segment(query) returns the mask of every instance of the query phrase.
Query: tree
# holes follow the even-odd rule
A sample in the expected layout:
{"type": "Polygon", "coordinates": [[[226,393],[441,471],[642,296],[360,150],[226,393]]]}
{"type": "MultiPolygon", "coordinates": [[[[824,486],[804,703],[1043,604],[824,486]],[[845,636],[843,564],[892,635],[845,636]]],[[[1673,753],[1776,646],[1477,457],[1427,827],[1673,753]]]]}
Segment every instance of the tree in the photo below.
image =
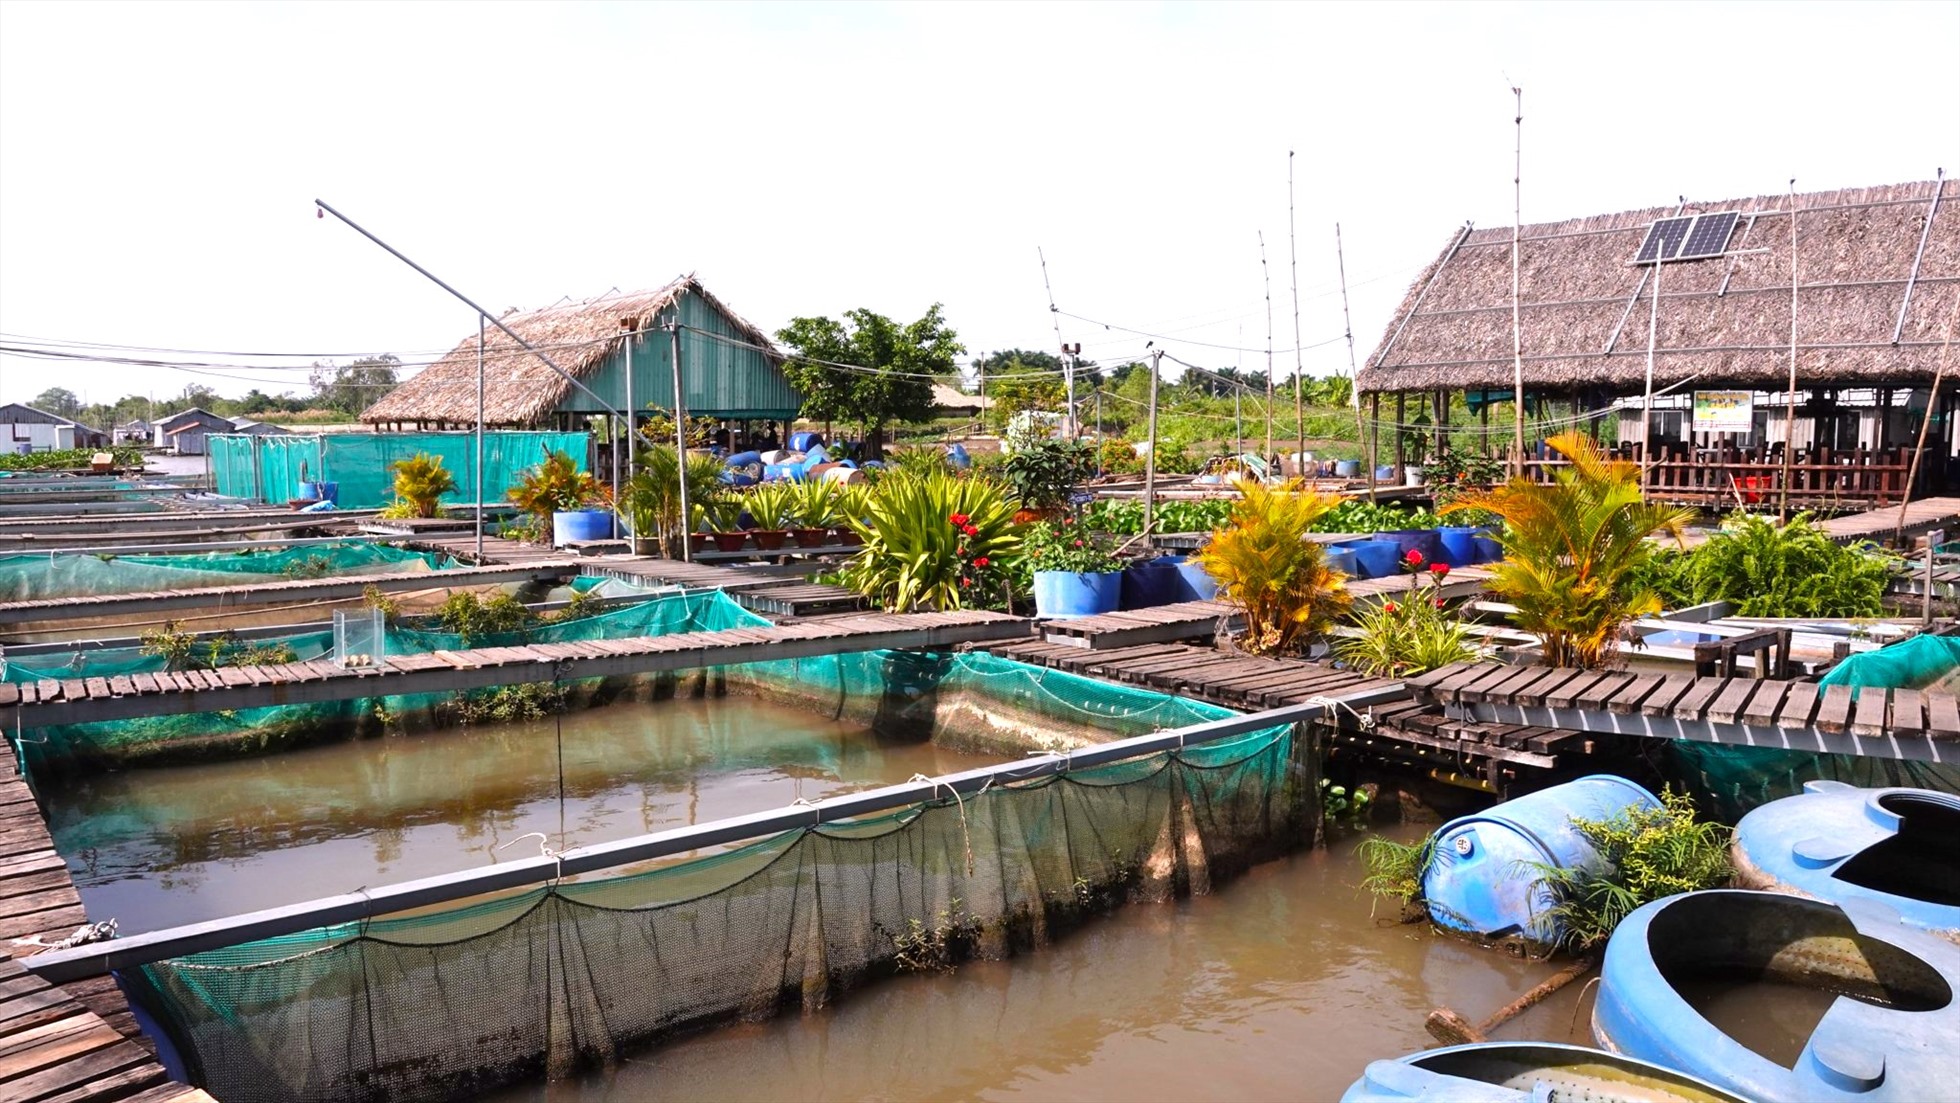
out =
{"type": "Polygon", "coordinates": [[[803,360],[791,359],[783,365],[784,374],[805,396],[801,414],[809,419],[853,422],[863,425],[868,458],[881,458],[884,426],[893,421],[925,421],[932,416],[931,378],[953,371],[956,357],[965,351],[955,332],[944,324],[941,304],[934,304],[921,319],[903,327],[883,315],[861,308],[846,312],[843,323],[826,317],[797,317],[775,335],[803,360]]]}
{"type": "Polygon", "coordinates": [[[42,411],[73,419],[80,411],[81,403],[76,394],[69,390],[59,387],[53,387],[44,391],[31,402],[31,406],[42,411]]]}
{"type": "Polygon", "coordinates": [[[992,401],[987,418],[997,428],[1005,427],[1015,415],[1028,410],[1059,410],[1066,400],[1066,388],[1060,360],[1049,353],[1016,349],[998,352],[972,363],[979,377],[985,380],[986,397],[992,401]]]}
{"type": "Polygon", "coordinates": [[[391,353],[378,356],[361,358],[344,365],[336,365],[331,361],[315,361],[310,375],[316,405],[350,416],[357,415],[398,383],[399,359],[391,353]]]}

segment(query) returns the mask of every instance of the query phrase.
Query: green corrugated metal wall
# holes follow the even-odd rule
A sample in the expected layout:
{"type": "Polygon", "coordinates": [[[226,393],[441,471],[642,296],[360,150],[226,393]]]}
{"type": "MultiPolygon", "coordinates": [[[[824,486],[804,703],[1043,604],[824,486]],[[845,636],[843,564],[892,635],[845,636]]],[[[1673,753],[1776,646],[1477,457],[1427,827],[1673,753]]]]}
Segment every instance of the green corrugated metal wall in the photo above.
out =
{"type": "MultiPolygon", "coordinates": [[[[724,342],[684,328],[681,336],[684,385],[689,415],[729,418],[789,419],[798,416],[803,398],[762,351],[724,342]]],[[[666,409],[672,407],[671,337],[666,332],[649,332],[636,339],[632,351],[634,405],[643,410],[650,405],[666,409]]],[[[726,336],[739,343],[749,341],[732,321],[698,295],[683,295],[679,305],[684,326],[726,336]]],[[[626,407],[624,353],[616,350],[582,382],[606,402],[623,411],[626,407]]],[[[598,414],[606,412],[584,393],[573,388],[556,408],[559,413],[598,414]]]]}

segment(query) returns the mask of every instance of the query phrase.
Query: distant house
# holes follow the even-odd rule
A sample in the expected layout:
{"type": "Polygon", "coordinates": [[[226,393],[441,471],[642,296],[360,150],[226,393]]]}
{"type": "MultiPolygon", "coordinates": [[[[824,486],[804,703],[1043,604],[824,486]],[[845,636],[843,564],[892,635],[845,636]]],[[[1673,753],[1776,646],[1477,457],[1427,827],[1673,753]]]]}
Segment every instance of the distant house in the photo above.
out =
{"type": "Polygon", "coordinates": [[[0,406],[0,451],[13,453],[107,447],[109,434],[81,424],[71,419],[26,405],[15,403],[0,406]]]}
{"type": "Polygon", "coordinates": [[[278,426],[244,418],[235,418],[230,420],[232,427],[229,432],[245,435],[278,435],[288,433],[285,429],[278,426]]]}
{"type": "Polygon", "coordinates": [[[956,416],[974,416],[991,407],[993,400],[984,396],[969,394],[947,384],[935,383],[932,387],[932,400],[935,407],[946,414],[956,416]]]}
{"type": "Polygon", "coordinates": [[[227,433],[236,431],[232,420],[198,408],[192,408],[157,420],[153,426],[153,443],[160,448],[172,448],[182,455],[205,455],[205,436],[215,433],[227,433]]]}
{"type": "Polygon", "coordinates": [[[149,442],[151,438],[151,427],[149,421],[139,418],[128,421],[118,426],[115,433],[117,441],[124,442],[149,442]]]}
{"type": "MultiPolygon", "coordinates": [[[[582,390],[493,326],[486,333],[482,360],[483,414],[487,426],[508,429],[584,429],[586,417],[632,408],[637,419],[650,407],[673,408],[673,334],[666,328],[678,319],[683,391],[688,415],[735,421],[788,421],[798,415],[804,398],[780,371],[782,357],[766,333],[737,316],[689,275],[656,290],[613,295],[506,316],[500,321],[547,355],[586,389],[582,390]]],[[[451,353],[394,388],[362,413],[361,420],[381,430],[471,429],[478,417],[478,337],[474,328],[451,353]]]]}

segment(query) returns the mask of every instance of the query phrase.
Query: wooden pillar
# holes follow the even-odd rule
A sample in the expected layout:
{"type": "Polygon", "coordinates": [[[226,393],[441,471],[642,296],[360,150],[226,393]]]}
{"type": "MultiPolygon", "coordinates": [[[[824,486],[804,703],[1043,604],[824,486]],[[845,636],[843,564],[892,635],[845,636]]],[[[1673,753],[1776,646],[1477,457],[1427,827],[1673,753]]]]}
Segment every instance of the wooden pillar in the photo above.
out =
{"type": "Polygon", "coordinates": [[[1398,390],[1395,394],[1394,437],[1394,452],[1395,480],[1397,485],[1406,485],[1404,424],[1406,424],[1406,393],[1398,390]]]}
{"type": "Polygon", "coordinates": [[[1479,439],[1482,452],[1488,457],[1493,452],[1489,431],[1489,416],[1490,404],[1487,391],[1480,391],[1480,396],[1484,399],[1479,406],[1479,439]]]}
{"type": "Polygon", "coordinates": [[[1443,455],[1447,439],[1448,392],[1445,388],[1437,388],[1433,394],[1434,426],[1434,438],[1435,442],[1433,458],[1439,458],[1443,455]]]}
{"type": "Polygon", "coordinates": [[[1370,469],[1366,472],[1370,488],[1372,501],[1376,478],[1376,469],[1379,465],[1380,446],[1381,396],[1379,391],[1370,393],[1370,438],[1366,460],[1370,469]]]}

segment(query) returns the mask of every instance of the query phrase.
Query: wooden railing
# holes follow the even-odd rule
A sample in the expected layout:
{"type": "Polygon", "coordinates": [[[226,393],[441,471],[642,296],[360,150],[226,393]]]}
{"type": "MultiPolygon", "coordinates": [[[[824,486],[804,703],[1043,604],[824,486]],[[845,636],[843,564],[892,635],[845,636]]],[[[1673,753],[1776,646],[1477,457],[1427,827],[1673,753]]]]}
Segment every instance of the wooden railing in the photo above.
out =
{"type": "MultiPolygon", "coordinates": [[[[1647,472],[1648,494],[1657,499],[1687,503],[1735,506],[1775,505],[1780,501],[1785,471],[1780,454],[1758,449],[1677,447],[1663,448],[1647,472]]],[[[1902,450],[1842,450],[1818,449],[1796,454],[1789,468],[1789,502],[1798,507],[1870,507],[1897,503],[1908,496],[1909,455],[1902,450]]],[[[1563,459],[1531,459],[1525,469],[1535,478],[1548,481],[1552,471],[1567,464],[1563,459]]],[[[1646,463],[1642,448],[1636,444],[1612,450],[1614,457],[1646,463]]]]}

